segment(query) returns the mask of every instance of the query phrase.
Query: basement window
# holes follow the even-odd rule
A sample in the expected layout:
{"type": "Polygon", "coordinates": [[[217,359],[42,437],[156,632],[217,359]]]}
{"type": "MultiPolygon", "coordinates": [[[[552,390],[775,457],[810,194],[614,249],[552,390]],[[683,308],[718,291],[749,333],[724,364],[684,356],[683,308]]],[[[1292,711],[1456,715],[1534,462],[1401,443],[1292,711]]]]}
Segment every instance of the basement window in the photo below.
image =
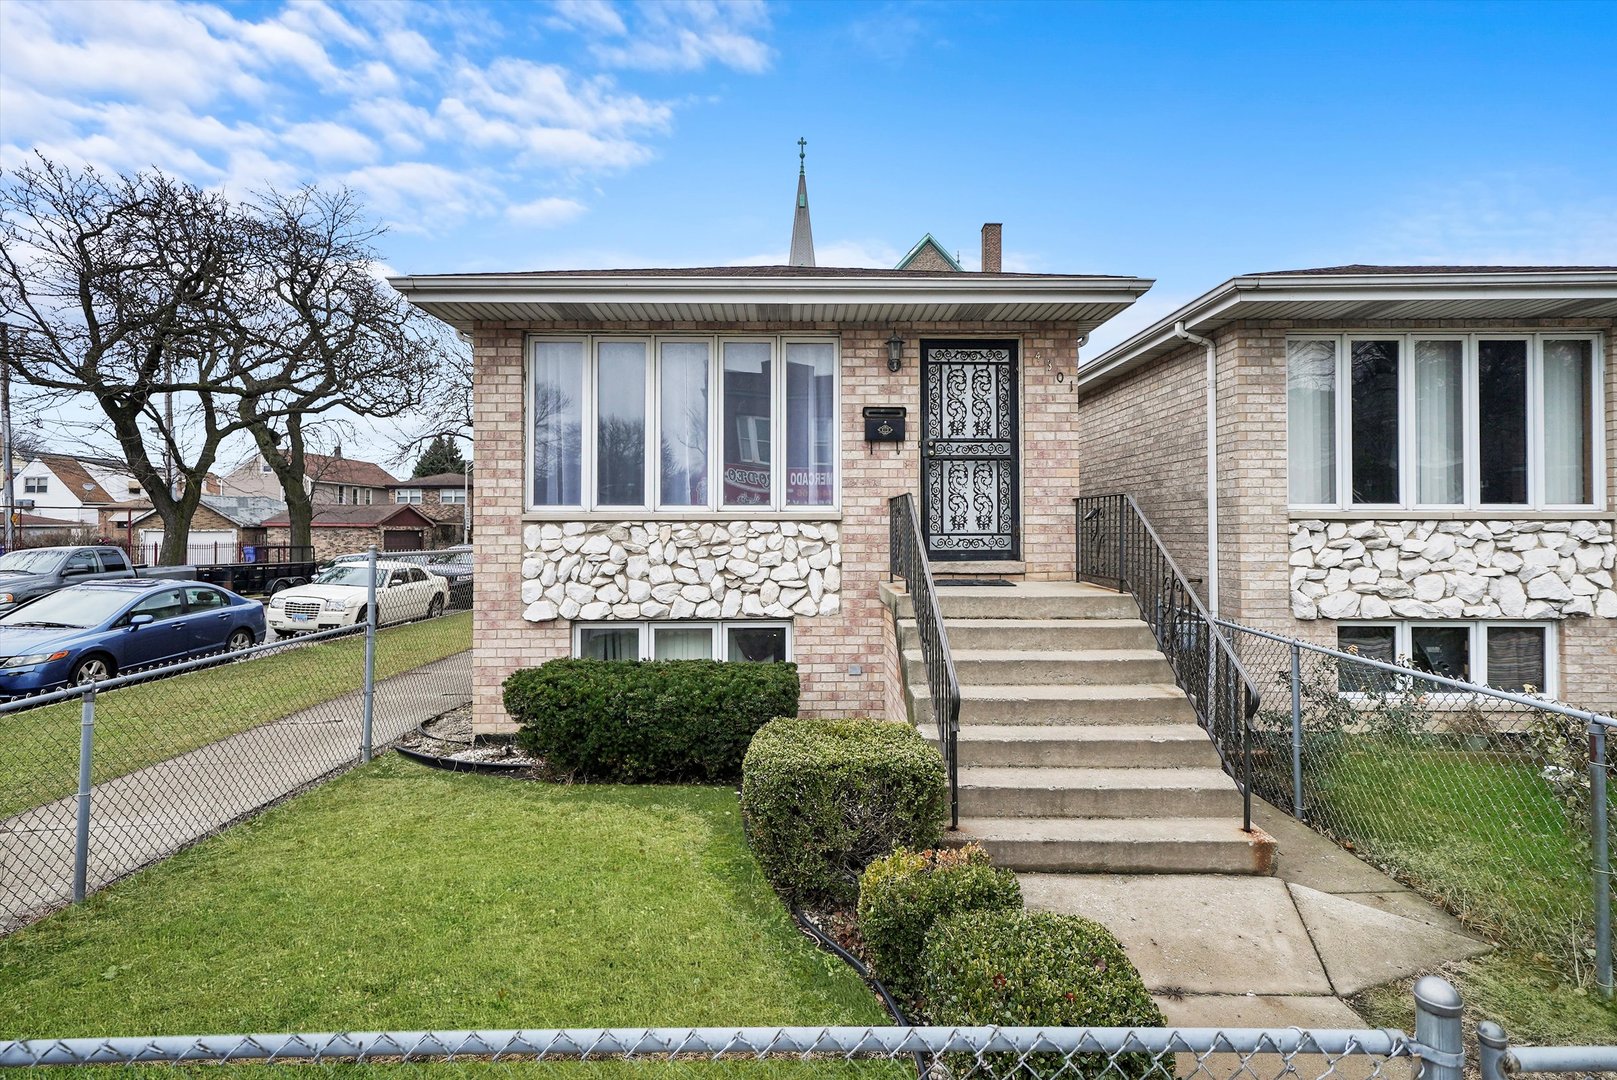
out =
{"type": "Polygon", "coordinates": [[[791,624],[787,622],[626,622],[595,624],[574,624],[574,658],[602,660],[716,660],[732,662],[785,662],[791,659],[791,624]]]}

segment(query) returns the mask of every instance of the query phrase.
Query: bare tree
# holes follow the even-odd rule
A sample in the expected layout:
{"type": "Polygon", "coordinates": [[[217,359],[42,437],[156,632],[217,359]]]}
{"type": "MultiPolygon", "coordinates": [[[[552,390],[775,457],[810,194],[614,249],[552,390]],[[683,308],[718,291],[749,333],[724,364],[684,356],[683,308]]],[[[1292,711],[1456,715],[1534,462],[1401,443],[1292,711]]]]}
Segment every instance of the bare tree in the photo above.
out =
{"type": "Polygon", "coordinates": [[[183,561],[190,524],[222,442],[246,425],[233,408],[222,408],[216,388],[246,364],[233,306],[249,254],[240,215],[220,196],[152,172],[107,179],[93,169],[71,170],[43,158],[12,173],[0,189],[0,303],[6,318],[32,332],[15,335],[12,360],[18,377],[59,401],[78,394],[90,396],[164,526],[163,563],[183,561]]]}
{"type": "Polygon", "coordinates": [[[328,193],[310,187],[290,195],[266,194],[254,203],[254,265],[263,306],[251,312],[242,334],[249,345],[236,377],[239,412],[265,461],[281,482],[287,503],[291,545],[311,544],[312,496],[305,483],[308,426],[322,416],[345,411],[373,417],[393,417],[421,404],[446,358],[434,323],[407,304],[373,272],[376,254],[372,245],[381,230],[367,222],[357,198],[346,189],[328,193]]]}

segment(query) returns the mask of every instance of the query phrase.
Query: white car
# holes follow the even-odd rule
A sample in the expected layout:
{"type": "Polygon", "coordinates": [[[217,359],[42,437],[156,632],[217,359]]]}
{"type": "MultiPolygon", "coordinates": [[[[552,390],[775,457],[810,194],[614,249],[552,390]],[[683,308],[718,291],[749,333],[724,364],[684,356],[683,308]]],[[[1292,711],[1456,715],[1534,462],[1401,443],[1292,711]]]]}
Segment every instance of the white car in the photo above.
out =
{"type": "MultiPolygon", "coordinates": [[[[366,622],[369,571],[365,563],[345,562],[325,568],[310,584],[284,590],[272,596],[266,608],[268,625],[279,634],[305,633],[366,622]]],[[[377,622],[386,624],[441,615],[447,605],[449,586],[446,580],[410,563],[378,560],[376,575],[377,622]]]]}

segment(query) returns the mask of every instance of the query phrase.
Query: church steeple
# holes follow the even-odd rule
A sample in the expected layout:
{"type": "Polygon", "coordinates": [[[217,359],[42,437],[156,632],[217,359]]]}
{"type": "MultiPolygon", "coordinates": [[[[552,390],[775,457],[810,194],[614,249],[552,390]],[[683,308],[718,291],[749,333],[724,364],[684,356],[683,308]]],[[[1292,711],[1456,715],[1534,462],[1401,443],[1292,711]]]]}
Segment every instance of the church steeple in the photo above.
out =
{"type": "Polygon", "coordinates": [[[789,260],[789,265],[812,267],[816,265],[814,253],[806,184],[806,139],[800,137],[798,141],[800,152],[800,168],[789,260]]]}

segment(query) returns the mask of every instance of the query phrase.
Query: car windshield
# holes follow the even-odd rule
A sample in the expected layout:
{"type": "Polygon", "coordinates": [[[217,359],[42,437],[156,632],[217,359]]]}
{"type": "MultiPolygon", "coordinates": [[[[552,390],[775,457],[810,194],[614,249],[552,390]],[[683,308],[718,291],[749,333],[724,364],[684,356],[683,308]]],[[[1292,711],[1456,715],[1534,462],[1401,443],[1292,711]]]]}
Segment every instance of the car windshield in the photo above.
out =
{"type": "Polygon", "coordinates": [[[0,626],[32,628],[86,628],[99,625],[114,615],[130,602],[132,595],[129,590],[90,587],[67,589],[43,596],[1,617],[0,626]]]}
{"type": "Polygon", "coordinates": [[[63,560],[63,552],[58,549],[33,549],[10,552],[0,557],[0,572],[9,571],[23,573],[52,573],[63,560]]]}
{"type": "MultiPolygon", "coordinates": [[[[315,584],[349,586],[363,588],[368,587],[369,568],[362,565],[335,565],[321,572],[314,578],[315,584]]],[[[377,585],[382,585],[384,571],[377,574],[377,585]]]]}

